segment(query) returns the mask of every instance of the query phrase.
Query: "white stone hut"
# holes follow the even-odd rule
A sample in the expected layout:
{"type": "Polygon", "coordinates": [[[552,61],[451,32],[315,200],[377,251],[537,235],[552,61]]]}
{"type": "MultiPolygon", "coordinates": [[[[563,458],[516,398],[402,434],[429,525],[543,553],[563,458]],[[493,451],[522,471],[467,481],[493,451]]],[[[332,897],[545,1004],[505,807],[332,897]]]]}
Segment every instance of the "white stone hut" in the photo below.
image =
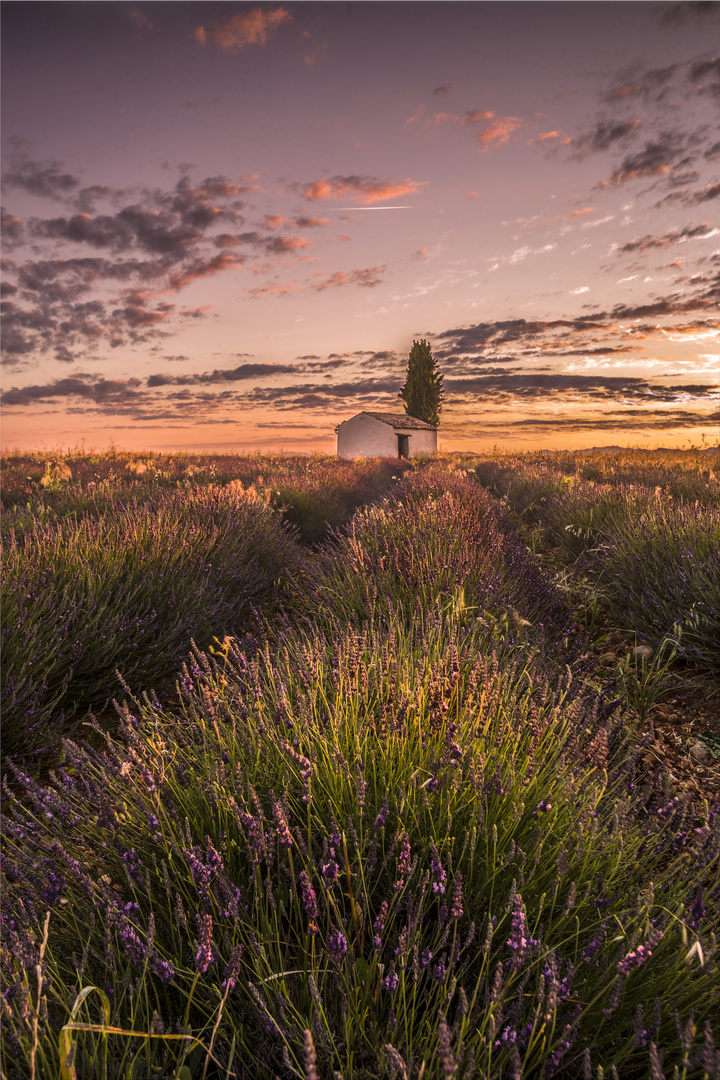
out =
{"type": "Polygon", "coordinates": [[[341,458],[370,457],[374,456],[410,458],[422,453],[437,453],[437,429],[428,423],[406,414],[363,411],[338,425],[335,429],[337,436],[337,455],[341,458]]]}

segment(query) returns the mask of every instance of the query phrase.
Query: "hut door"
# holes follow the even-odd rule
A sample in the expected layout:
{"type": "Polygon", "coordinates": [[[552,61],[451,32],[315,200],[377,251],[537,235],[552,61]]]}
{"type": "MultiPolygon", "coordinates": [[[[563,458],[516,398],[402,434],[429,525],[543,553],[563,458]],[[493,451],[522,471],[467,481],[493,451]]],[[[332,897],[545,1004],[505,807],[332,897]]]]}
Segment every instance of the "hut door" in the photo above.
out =
{"type": "Polygon", "coordinates": [[[407,459],[409,456],[409,436],[399,434],[397,435],[398,445],[398,457],[407,459]]]}

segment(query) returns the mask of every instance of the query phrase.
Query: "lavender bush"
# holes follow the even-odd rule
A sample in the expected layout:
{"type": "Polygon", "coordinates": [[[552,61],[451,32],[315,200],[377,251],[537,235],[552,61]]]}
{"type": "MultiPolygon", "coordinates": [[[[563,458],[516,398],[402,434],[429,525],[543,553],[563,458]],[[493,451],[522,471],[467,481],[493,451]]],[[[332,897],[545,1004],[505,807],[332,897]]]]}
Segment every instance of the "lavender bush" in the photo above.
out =
{"type": "Polygon", "coordinates": [[[550,466],[520,460],[482,463],[477,468],[478,478],[503,500],[519,522],[527,523],[526,537],[542,550],[553,549],[557,559],[576,562],[580,588],[600,596],[610,615],[658,649],[665,641],[671,643],[680,659],[713,672],[720,671],[720,519],[717,476],[709,469],[693,469],[684,483],[663,461],[635,463],[634,474],[645,482],[628,484],[628,466],[611,474],[612,464],[607,463],[602,484],[565,475],[550,466]],[[688,492],[693,499],[668,493],[673,484],[675,490],[688,492]],[[653,479],[665,482],[651,486],[653,479]]]}
{"type": "Polygon", "coordinates": [[[492,499],[470,479],[431,463],[406,475],[395,487],[396,494],[382,505],[359,512],[346,532],[336,532],[333,540],[305,570],[296,607],[315,625],[325,625],[326,616],[360,624],[374,612],[391,624],[401,620],[407,625],[420,624],[448,611],[467,626],[481,626],[496,646],[526,650],[553,642],[567,661],[587,646],[563,598],[492,499]]]}
{"type": "Polygon", "coordinates": [[[299,559],[297,547],[272,511],[246,499],[196,487],[182,492],[158,492],[144,499],[113,499],[99,516],[66,521],[36,522],[20,541],[11,533],[3,554],[2,624],[4,753],[39,750],[64,730],[59,708],[74,712],[100,707],[120,691],[117,669],[129,680],[164,689],[175,673],[193,638],[205,645],[227,633],[241,633],[251,621],[253,606],[271,602],[299,559]]]}
{"type": "MultiPolygon", "coordinates": [[[[212,658],[196,652],[181,685],[182,706],[167,712],[137,701],[123,713],[123,746],[109,739],[104,752],[67,744],[69,766],[46,786],[25,778],[26,801],[15,802],[6,828],[4,941],[5,1073],[26,1076],[33,1046],[43,1075],[57,1075],[61,1061],[58,1038],[81,992],[94,985],[107,1001],[105,1028],[145,1033],[145,1039],[66,1029],[64,1040],[82,1077],[118,1071],[172,1076],[182,1063],[197,1077],[213,1061],[238,1076],[308,1075],[309,1061],[321,1076],[576,1076],[615,1066],[623,1077],[645,1076],[654,1053],[670,1068],[696,1059],[717,1069],[711,1021],[718,1003],[717,932],[720,833],[715,815],[698,831],[681,798],[669,799],[659,782],[635,787],[632,754],[617,716],[566,683],[538,680],[532,667],[484,653],[477,636],[447,618],[423,631],[369,624],[360,633],[335,625],[332,645],[325,637],[287,639],[279,654],[243,652],[231,641],[212,658]],[[47,910],[51,915],[42,963],[38,951],[47,910]],[[37,968],[45,991],[36,999],[37,968]]],[[[103,1014],[88,996],[73,1018],[97,1029],[103,1014]]]]}

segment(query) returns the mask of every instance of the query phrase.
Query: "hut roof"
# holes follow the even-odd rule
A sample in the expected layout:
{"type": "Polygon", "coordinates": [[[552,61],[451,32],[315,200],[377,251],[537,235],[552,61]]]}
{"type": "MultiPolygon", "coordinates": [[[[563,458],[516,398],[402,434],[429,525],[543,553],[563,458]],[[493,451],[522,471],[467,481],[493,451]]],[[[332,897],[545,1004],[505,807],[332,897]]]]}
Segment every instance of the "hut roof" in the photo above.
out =
{"type": "Polygon", "coordinates": [[[436,428],[431,424],[404,413],[396,413],[374,412],[364,410],[359,414],[355,415],[369,416],[396,429],[403,430],[436,430],[436,428]]]}

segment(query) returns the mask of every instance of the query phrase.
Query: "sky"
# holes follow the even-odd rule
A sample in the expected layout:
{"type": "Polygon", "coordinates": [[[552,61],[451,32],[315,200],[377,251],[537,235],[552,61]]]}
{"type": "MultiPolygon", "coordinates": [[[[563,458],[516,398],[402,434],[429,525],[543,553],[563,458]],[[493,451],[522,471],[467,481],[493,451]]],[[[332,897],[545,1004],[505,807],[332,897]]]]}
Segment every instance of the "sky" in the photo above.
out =
{"type": "Polygon", "coordinates": [[[566,449],[605,446],[678,447],[718,442],[720,377],[720,3],[588,2],[197,3],[11,2],[2,3],[2,450],[98,449],[334,453],[336,424],[363,410],[403,412],[399,394],[413,340],[427,339],[445,382],[439,441],[441,450],[566,449]]]}

